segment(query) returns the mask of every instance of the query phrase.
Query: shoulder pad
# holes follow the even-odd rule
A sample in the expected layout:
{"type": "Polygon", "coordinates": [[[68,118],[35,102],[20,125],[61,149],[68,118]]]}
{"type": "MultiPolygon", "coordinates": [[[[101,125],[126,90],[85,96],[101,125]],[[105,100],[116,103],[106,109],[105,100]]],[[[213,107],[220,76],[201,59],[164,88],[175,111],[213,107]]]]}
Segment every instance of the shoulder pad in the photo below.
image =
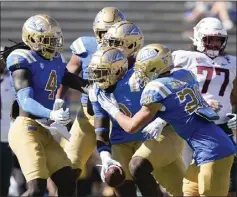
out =
{"type": "Polygon", "coordinates": [[[17,49],[12,52],[11,52],[7,58],[7,62],[6,62],[8,70],[11,71],[13,71],[17,69],[24,68],[29,68],[29,66],[33,63],[37,61],[35,57],[32,54],[30,50],[22,49],[17,49]]]}
{"type": "Polygon", "coordinates": [[[141,105],[148,105],[152,103],[156,103],[159,102],[164,99],[169,95],[172,93],[163,83],[158,80],[154,80],[154,81],[149,82],[146,86],[142,93],[141,99],[140,102],[141,105]]]}
{"type": "Polygon", "coordinates": [[[177,51],[172,52],[172,56],[173,62],[175,67],[183,67],[187,66],[189,61],[189,57],[191,53],[190,51],[181,50],[177,50],[177,51]]]}
{"type": "Polygon", "coordinates": [[[87,36],[89,37],[80,37],[74,41],[70,47],[72,51],[73,54],[80,55],[87,52],[92,48],[95,48],[96,51],[97,47],[97,43],[95,37],[91,37],[87,36]]]}

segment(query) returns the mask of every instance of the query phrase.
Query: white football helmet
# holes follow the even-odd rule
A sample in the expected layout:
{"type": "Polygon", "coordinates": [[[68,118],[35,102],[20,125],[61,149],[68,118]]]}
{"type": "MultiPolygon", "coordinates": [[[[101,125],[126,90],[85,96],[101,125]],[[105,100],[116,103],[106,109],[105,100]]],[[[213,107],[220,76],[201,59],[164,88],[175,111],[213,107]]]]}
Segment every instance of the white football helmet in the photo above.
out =
{"type": "Polygon", "coordinates": [[[190,38],[193,40],[193,45],[197,47],[197,51],[205,53],[207,55],[212,58],[218,56],[221,52],[222,54],[226,46],[228,37],[227,32],[223,25],[223,24],[219,19],[210,17],[206,17],[208,18],[203,18],[194,28],[194,38],[190,38]],[[210,44],[210,38],[212,37],[217,37],[222,38],[222,43],[220,47],[215,46],[210,44]]]}

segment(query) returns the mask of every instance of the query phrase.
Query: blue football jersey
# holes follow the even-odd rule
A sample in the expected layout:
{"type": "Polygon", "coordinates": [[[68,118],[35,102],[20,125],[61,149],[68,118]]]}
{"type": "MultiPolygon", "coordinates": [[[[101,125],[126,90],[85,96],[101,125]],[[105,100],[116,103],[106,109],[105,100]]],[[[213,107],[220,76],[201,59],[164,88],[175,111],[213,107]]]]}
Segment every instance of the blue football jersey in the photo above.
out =
{"type": "MultiPolygon", "coordinates": [[[[70,47],[72,51],[72,53],[78,56],[79,56],[81,63],[82,78],[84,79],[88,79],[88,66],[92,57],[92,56],[96,51],[98,47],[98,45],[96,41],[96,38],[91,36],[86,36],[84,37],[80,37],[74,41],[70,47]]],[[[82,94],[81,99],[81,103],[87,103],[88,99],[88,97],[86,94],[82,94]]]]}
{"type": "Polygon", "coordinates": [[[197,165],[216,160],[234,154],[236,149],[226,134],[217,126],[212,121],[208,121],[209,118],[214,120],[218,117],[214,111],[210,108],[204,100],[199,91],[198,83],[195,79],[195,76],[188,70],[180,69],[182,70],[174,71],[170,77],[159,78],[148,83],[143,92],[141,98],[141,105],[147,105],[151,103],[158,103],[162,104],[162,110],[156,114],[172,125],[175,130],[181,137],[187,141],[190,146],[194,151],[194,158],[197,165]]]}
{"type": "MultiPolygon", "coordinates": [[[[7,67],[10,72],[11,73],[17,69],[27,69],[31,72],[32,80],[32,86],[34,93],[34,100],[35,100],[45,107],[52,110],[57,90],[59,87],[65,72],[66,66],[66,62],[62,56],[56,58],[51,61],[44,59],[35,52],[33,51],[22,49],[17,49],[10,53],[7,59],[7,67]]],[[[13,85],[13,80],[11,76],[11,82],[13,85]]],[[[13,87],[15,95],[16,93],[13,87]]]]}
{"type": "MultiPolygon", "coordinates": [[[[139,91],[133,92],[132,93],[130,88],[129,81],[130,78],[134,72],[135,71],[131,68],[126,74],[117,84],[115,91],[113,92],[122,112],[131,117],[137,113],[140,109],[140,99],[142,91],[142,89],[139,91]]],[[[102,108],[98,102],[95,102],[91,104],[93,104],[93,108],[95,115],[96,118],[105,118],[107,117],[111,119],[112,123],[112,129],[110,135],[110,140],[111,144],[117,144],[126,143],[134,141],[145,141],[146,139],[142,133],[138,132],[134,134],[130,134],[124,131],[119,125],[116,120],[109,116],[109,114],[102,108]]]]}

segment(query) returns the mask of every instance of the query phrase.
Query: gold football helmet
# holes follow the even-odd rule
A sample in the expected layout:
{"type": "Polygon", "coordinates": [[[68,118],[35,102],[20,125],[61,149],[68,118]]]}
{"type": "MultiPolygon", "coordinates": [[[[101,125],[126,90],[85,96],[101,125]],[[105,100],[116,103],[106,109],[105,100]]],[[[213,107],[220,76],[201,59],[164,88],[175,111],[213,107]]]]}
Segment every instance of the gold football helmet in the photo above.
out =
{"type": "Polygon", "coordinates": [[[161,44],[149,44],[141,49],[138,53],[136,57],[136,61],[134,67],[135,75],[138,81],[140,81],[140,85],[143,87],[150,81],[159,77],[159,75],[169,71],[173,68],[173,64],[172,60],[171,51],[165,46],[161,44]]]}
{"type": "Polygon", "coordinates": [[[88,67],[88,80],[93,83],[97,84],[99,88],[104,89],[106,89],[113,85],[115,85],[117,81],[121,79],[127,71],[128,69],[127,57],[118,49],[111,47],[101,47],[100,49],[95,52],[88,67]]]}
{"type": "Polygon", "coordinates": [[[105,46],[111,46],[116,47],[123,51],[126,56],[128,57],[134,55],[137,51],[143,47],[144,41],[144,37],[142,32],[138,26],[131,22],[127,21],[121,21],[112,25],[104,36],[102,45],[105,46]]]}
{"type": "Polygon", "coordinates": [[[117,22],[121,21],[125,21],[126,19],[124,15],[121,11],[114,7],[104,7],[96,16],[93,23],[93,28],[96,39],[98,43],[100,43],[103,36],[106,33],[110,26],[117,22]]]}
{"type": "Polygon", "coordinates": [[[23,26],[22,31],[22,38],[23,42],[27,45],[33,50],[39,52],[44,58],[52,60],[54,58],[60,56],[63,50],[63,36],[62,31],[57,21],[53,18],[47,15],[43,14],[42,14],[32,16],[28,19],[27,19],[23,26]]]}

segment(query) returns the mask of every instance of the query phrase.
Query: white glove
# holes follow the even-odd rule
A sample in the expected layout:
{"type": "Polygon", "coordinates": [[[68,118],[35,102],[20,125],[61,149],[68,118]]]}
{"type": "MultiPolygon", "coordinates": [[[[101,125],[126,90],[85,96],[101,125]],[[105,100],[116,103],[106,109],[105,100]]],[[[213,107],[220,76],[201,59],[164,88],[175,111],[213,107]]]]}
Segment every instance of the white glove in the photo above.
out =
{"type": "Polygon", "coordinates": [[[237,124],[236,126],[237,123],[236,118],[236,114],[231,113],[227,113],[226,115],[227,117],[230,116],[232,117],[228,120],[227,124],[230,129],[235,130],[237,129],[237,124]]]}
{"type": "Polygon", "coordinates": [[[128,82],[130,89],[131,92],[136,92],[140,91],[140,84],[134,72],[130,78],[129,77],[129,82],[128,82]]]}
{"type": "Polygon", "coordinates": [[[107,151],[102,151],[101,150],[100,155],[102,161],[102,165],[101,174],[100,173],[102,181],[105,182],[105,173],[108,171],[109,167],[109,166],[114,165],[120,166],[121,168],[121,164],[120,163],[116,161],[111,158],[111,154],[107,151]]]}
{"type": "Polygon", "coordinates": [[[69,108],[67,108],[64,112],[63,108],[58,109],[60,110],[53,111],[53,109],[50,113],[50,119],[56,122],[57,123],[65,126],[66,125],[71,121],[70,118],[69,112],[69,108]]]}
{"type": "Polygon", "coordinates": [[[113,94],[113,93],[106,94],[102,91],[100,91],[100,94],[99,92],[97,99],[98,97],[98,101],[103,109],[106,111],[115,119],[117,113],[120,112],[118,103],[117,102],[113,94]]]}
{"type": "Polygon", "coordinates": [[[51,134],[51,135],[55,136],[57,135],[58,137],[58,135],[64,138],[69,141],[69,139],[71,135],[68,131],[66,127],[62,125],[55,122],[54,122],[49,125],[48,123],[50,122],[45,122],[41,120],[43,119],[36,119],[36,123],[37,122],[43,127],[48,130],[51,134]]]}
{"type": "Polygon", "coordinates": [[[99,89],[95,83],[91,86],[89,86],[88,91],[89,98],[91,102],[97,102],[98,92],[99,94],[99,89]]]}
{"type": "Polygon", "coordinates": [[[142,132],[144,135],[144,136],[147,140],[151,139],[155,139],[159,137],[164,127],[166,126],[167,122],[158,117],[159,118],[157,118],[145,127],[142,131],[142,132]]]}
{"type": "Polygon", "coordinates": [[[49,128],[50,133],[53,135],[59,135],[64,138],[68,141],[69,141],[71,135],[68,131],[66,127],[55,122],[51,124],[49,128]]]}
{"type": "Polygon", "coordinates": [[[64,100],[62,99],[55,99],[55,101],[53,107],[53,111],[55,111],[61,108],[63,108],[64,102],[64,100]]]}
{"type": "Polygon", "coordinates": [[[211,100],[206,100],[206,101],[211,108],[216,112],[219,112],[223,106],[221,105],[219,101],[210,99],[211,100]]]}

